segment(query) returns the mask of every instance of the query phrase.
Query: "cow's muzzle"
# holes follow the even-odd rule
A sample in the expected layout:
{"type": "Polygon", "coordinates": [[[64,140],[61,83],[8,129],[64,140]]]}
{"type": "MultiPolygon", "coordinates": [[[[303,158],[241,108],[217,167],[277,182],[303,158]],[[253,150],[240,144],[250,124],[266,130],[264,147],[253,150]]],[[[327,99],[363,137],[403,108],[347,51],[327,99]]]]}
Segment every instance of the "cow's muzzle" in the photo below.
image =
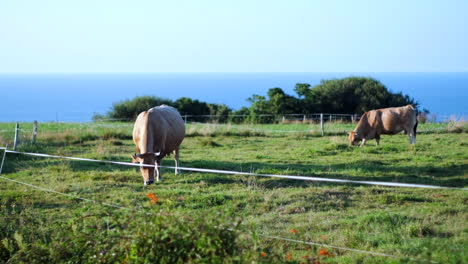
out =
{"type": "Polygon", "coordinates": [[[148,180],[150,181],[146,181],[145,180],[144,185],[150,185],[154,183],[154,180],[148,180]]]}

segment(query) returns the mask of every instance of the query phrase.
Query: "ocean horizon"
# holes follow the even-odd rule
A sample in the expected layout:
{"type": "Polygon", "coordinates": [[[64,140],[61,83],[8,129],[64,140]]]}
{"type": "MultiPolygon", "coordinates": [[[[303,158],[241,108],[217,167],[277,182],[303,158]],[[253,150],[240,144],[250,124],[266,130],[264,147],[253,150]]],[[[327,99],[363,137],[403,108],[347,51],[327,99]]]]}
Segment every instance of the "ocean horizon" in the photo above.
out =
{"type": "Polygon", "coordinates": [[[105,114],[110,110],[113,103],[143,95],[157,96],[173,100],[183,97],[187,97],[211,103],[225,104],[236,111],[244,106],[249,106],[247,99],[254,94],[265,95],[269,88],[279,87],[291,95],[296,95],[293,89],[296,83],[308,83],[315,87],[322,80],[355,76],[371,77],[380,81],[392,92],[400,92],[407,94],[418,102],[420,109],[427,109],[440,120],[446,117],[453,116],[465,118],[468,114],[466,105],[468,101],[468,72],[420,73],[382,73],[375,73],[69,73],[47,74],[0,74],[0,122],[30,122],[36,120],[40,122],[56,121],[69,122],[90,122],[94,113],[105,114]]]}

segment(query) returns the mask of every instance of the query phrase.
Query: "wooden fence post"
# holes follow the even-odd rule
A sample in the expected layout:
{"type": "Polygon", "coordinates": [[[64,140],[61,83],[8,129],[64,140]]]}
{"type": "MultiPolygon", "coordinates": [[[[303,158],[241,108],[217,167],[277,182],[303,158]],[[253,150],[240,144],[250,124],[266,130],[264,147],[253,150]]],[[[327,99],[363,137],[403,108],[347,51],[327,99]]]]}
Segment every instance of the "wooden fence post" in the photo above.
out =
{"type": "Polygon", "coordinates": [[[322,136],[324,136],[324,126],[323,113],[321,113],[320,116],[320,124],[322,136]]]}
{"type": "Polygon", "coordinates": [[[16,123],[15,134],[14,143],[13,150],[16,151],[16,149],[20,142],[20,128],[19,123],[16,123]]]}
{"type": "Polygon", "coordinates": [[[33,122],[33,127],[32,142],[34,145],[36,142],[36,140],[38,132],[38,122],[36,121],[33,122]]]}

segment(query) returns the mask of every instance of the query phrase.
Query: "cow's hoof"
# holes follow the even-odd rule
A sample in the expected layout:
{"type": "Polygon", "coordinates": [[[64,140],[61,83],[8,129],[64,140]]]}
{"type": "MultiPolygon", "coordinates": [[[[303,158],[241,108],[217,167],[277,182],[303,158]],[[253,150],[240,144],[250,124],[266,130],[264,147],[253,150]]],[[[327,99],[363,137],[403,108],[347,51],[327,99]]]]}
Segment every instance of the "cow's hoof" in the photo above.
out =
{"type": "Polygon", "coordinates": [[[148,181],[145,181],[144,184],[146,185],[150,185],[154,183],[154,181],[152,180],[148,181]]]}

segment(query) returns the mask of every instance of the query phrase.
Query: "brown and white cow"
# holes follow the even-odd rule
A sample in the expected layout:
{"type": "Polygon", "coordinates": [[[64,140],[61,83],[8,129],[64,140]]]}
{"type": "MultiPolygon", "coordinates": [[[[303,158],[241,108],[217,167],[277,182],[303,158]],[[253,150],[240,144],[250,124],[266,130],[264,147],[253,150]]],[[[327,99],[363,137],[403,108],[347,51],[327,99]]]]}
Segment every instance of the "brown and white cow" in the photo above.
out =
{"type": "Polygon", "coordinates": [[[136,152],[132,157],[132,161],[136,163],[152,165],[157,165],[154,167],[147,167],[141,166],[140,168],[144,181],[144,185],[153,184],[155,173],[157,181],[162,180],[161,174],[159,169],[162,159],[170,154],[174,154],[175,162],[175,174],[178,174],[179,158],[179,148],[185,136],[185,126],[184,121],[179,113],[175,108],[165,105],[161,105],[140,113],[135,122],[133,132],[133,140],[136,146],[136,152]]]}
{"type": "Polygon", "coordinates": [[[417,120],[417,111],[411,104],[406,106],[378,109],[369,111],[363,114],[354,131],[349,133],[349,141],[350,145],[358,145],[360,141],[360,146],[365,145],[366,141],[372,139],[376,139],[377,145],[379,145],[380,137],[381,134],[395,134],[403,131],[409,135],[410,144],[416,144],[416,131],[418,123],[417,120]]]}

